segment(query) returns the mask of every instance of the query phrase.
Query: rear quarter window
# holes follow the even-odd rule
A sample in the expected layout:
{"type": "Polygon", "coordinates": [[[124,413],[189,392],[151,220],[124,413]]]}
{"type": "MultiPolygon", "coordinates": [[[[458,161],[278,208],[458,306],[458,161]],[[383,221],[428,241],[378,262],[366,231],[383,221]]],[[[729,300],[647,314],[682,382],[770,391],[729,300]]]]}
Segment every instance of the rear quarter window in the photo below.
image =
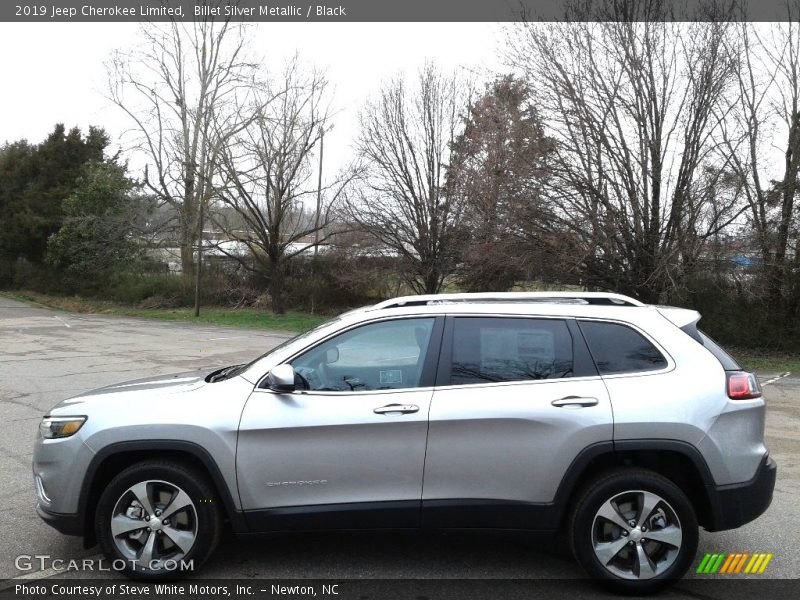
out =
{"type": "Polygon", "coordinates": [[[630,327],[616,323],[589,321],[580,321],[579,324],[597,368],[601,375],[644,372],[662,369],[667,367],[667,360],[655,346],[637,331],[630,327]]]}
{"type": "Polygon", "coordinates": [[[684,332],[706,348],[710,352],[712,353],[726,371],[737,371],[742,369],[739,365],[716,341],[711,338],[704,332],[698,329],[694,323],[681,327],[684,332]]]}

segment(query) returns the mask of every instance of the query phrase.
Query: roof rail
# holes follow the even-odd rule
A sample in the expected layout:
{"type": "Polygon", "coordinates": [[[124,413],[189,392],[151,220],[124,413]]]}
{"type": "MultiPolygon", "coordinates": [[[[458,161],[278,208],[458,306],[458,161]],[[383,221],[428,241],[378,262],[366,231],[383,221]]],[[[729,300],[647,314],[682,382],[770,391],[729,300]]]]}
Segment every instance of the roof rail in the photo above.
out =
{"type": "Polygon", "coordinates": [[[550,303],[554,304],[575,303],[597,305],[620,306],[645,306],[644,304],[630,297],[621,294],[597,292],[507,292],[493,293],[454,293],[430,295],[405,296],[386,300],[371,306],[366,310],[380,310],[399,307],[418,306],[458,303],[550,303]]]}

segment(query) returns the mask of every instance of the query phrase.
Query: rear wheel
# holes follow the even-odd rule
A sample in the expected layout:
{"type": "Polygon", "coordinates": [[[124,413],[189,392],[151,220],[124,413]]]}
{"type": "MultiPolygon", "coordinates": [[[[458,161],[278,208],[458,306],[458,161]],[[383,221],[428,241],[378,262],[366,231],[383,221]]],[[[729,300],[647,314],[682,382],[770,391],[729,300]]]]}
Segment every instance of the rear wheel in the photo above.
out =
{"type": "Polygon", "coordinates": [[[649,593],[666,586],[683,575],[695,557],[698,541],[698,523],[689,499],[673,482],[654,472],[641,469],[618,469],[605,474],[587,486],[574,507],[570,520],[570,540],[574,556],[590,575],[615,590],[628,593],[649,593]]]}
{"type": "Polygon", "coordinates": [[[213,488],[202,474],[182,464],[169,462],[143,462],[129,467],[113,479],[102,494],[98,503],[96,525],[97,538],[112,567],[131,577],[143,579],[173,578],[192,571],[200,566],[210,555],[217,544],[221,533],[222,521],[213,488]]]}

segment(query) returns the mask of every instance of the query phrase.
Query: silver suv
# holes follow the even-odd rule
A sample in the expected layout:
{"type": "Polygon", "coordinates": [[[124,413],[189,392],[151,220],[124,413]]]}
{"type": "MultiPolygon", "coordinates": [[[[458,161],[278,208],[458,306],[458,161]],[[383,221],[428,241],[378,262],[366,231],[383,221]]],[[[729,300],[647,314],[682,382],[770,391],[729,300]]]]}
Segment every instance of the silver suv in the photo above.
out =
{"type": "Polygon", "coordinates": [[[695,557],[699,525],[712,532],[738,527],[762,514],[770,504],[777,470],[764,444],[765,405],[758,382],[697,327],[697,311],[646,305],[626,296],[596,293],[508,293],[401,297],[348,313],[267,352],[249,364],[114,385],[60,402],[42,421],[35,447],[33,467],[39,516],[65,534],[83,535],[88,546],[98,541],[111,563],[133,577],[156,579],[197,567],[211,555],[226,521],[235,533],[350,529],[499,530],[566,533],[576,559],[590,575],[622,591],[649,592],[683,575],[695,557]]]}

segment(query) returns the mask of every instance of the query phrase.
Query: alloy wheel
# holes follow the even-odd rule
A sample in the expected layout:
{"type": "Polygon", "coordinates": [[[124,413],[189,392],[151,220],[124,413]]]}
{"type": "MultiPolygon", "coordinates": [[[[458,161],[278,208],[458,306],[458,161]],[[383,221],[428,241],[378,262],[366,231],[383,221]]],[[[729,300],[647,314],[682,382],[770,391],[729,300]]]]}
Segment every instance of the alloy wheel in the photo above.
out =
{"type": "Polygon", "coordinates": [[[189,495],[175,484],[159,480],[146,480],[132,485],[119,497],[112,512],[110,525],[113,542],[120,553],[125,559],[134,563],[139,568],[154,570],[168,568],[171,561],[178,562],[190,552],[197,538],[197,510],[189,495]]]}
{"type": "Polygon", "coordinates": [[[675,562],[680,552],[683,535],[680,522],[675,511],[666,500],[653,492],[641,490],[630,490],[616,495],[604,502],[596,512],[591,530],[592,544],[596,558],[609,572],[623,579],[636,580],[652,579],[668,570],[675,562]]]}

